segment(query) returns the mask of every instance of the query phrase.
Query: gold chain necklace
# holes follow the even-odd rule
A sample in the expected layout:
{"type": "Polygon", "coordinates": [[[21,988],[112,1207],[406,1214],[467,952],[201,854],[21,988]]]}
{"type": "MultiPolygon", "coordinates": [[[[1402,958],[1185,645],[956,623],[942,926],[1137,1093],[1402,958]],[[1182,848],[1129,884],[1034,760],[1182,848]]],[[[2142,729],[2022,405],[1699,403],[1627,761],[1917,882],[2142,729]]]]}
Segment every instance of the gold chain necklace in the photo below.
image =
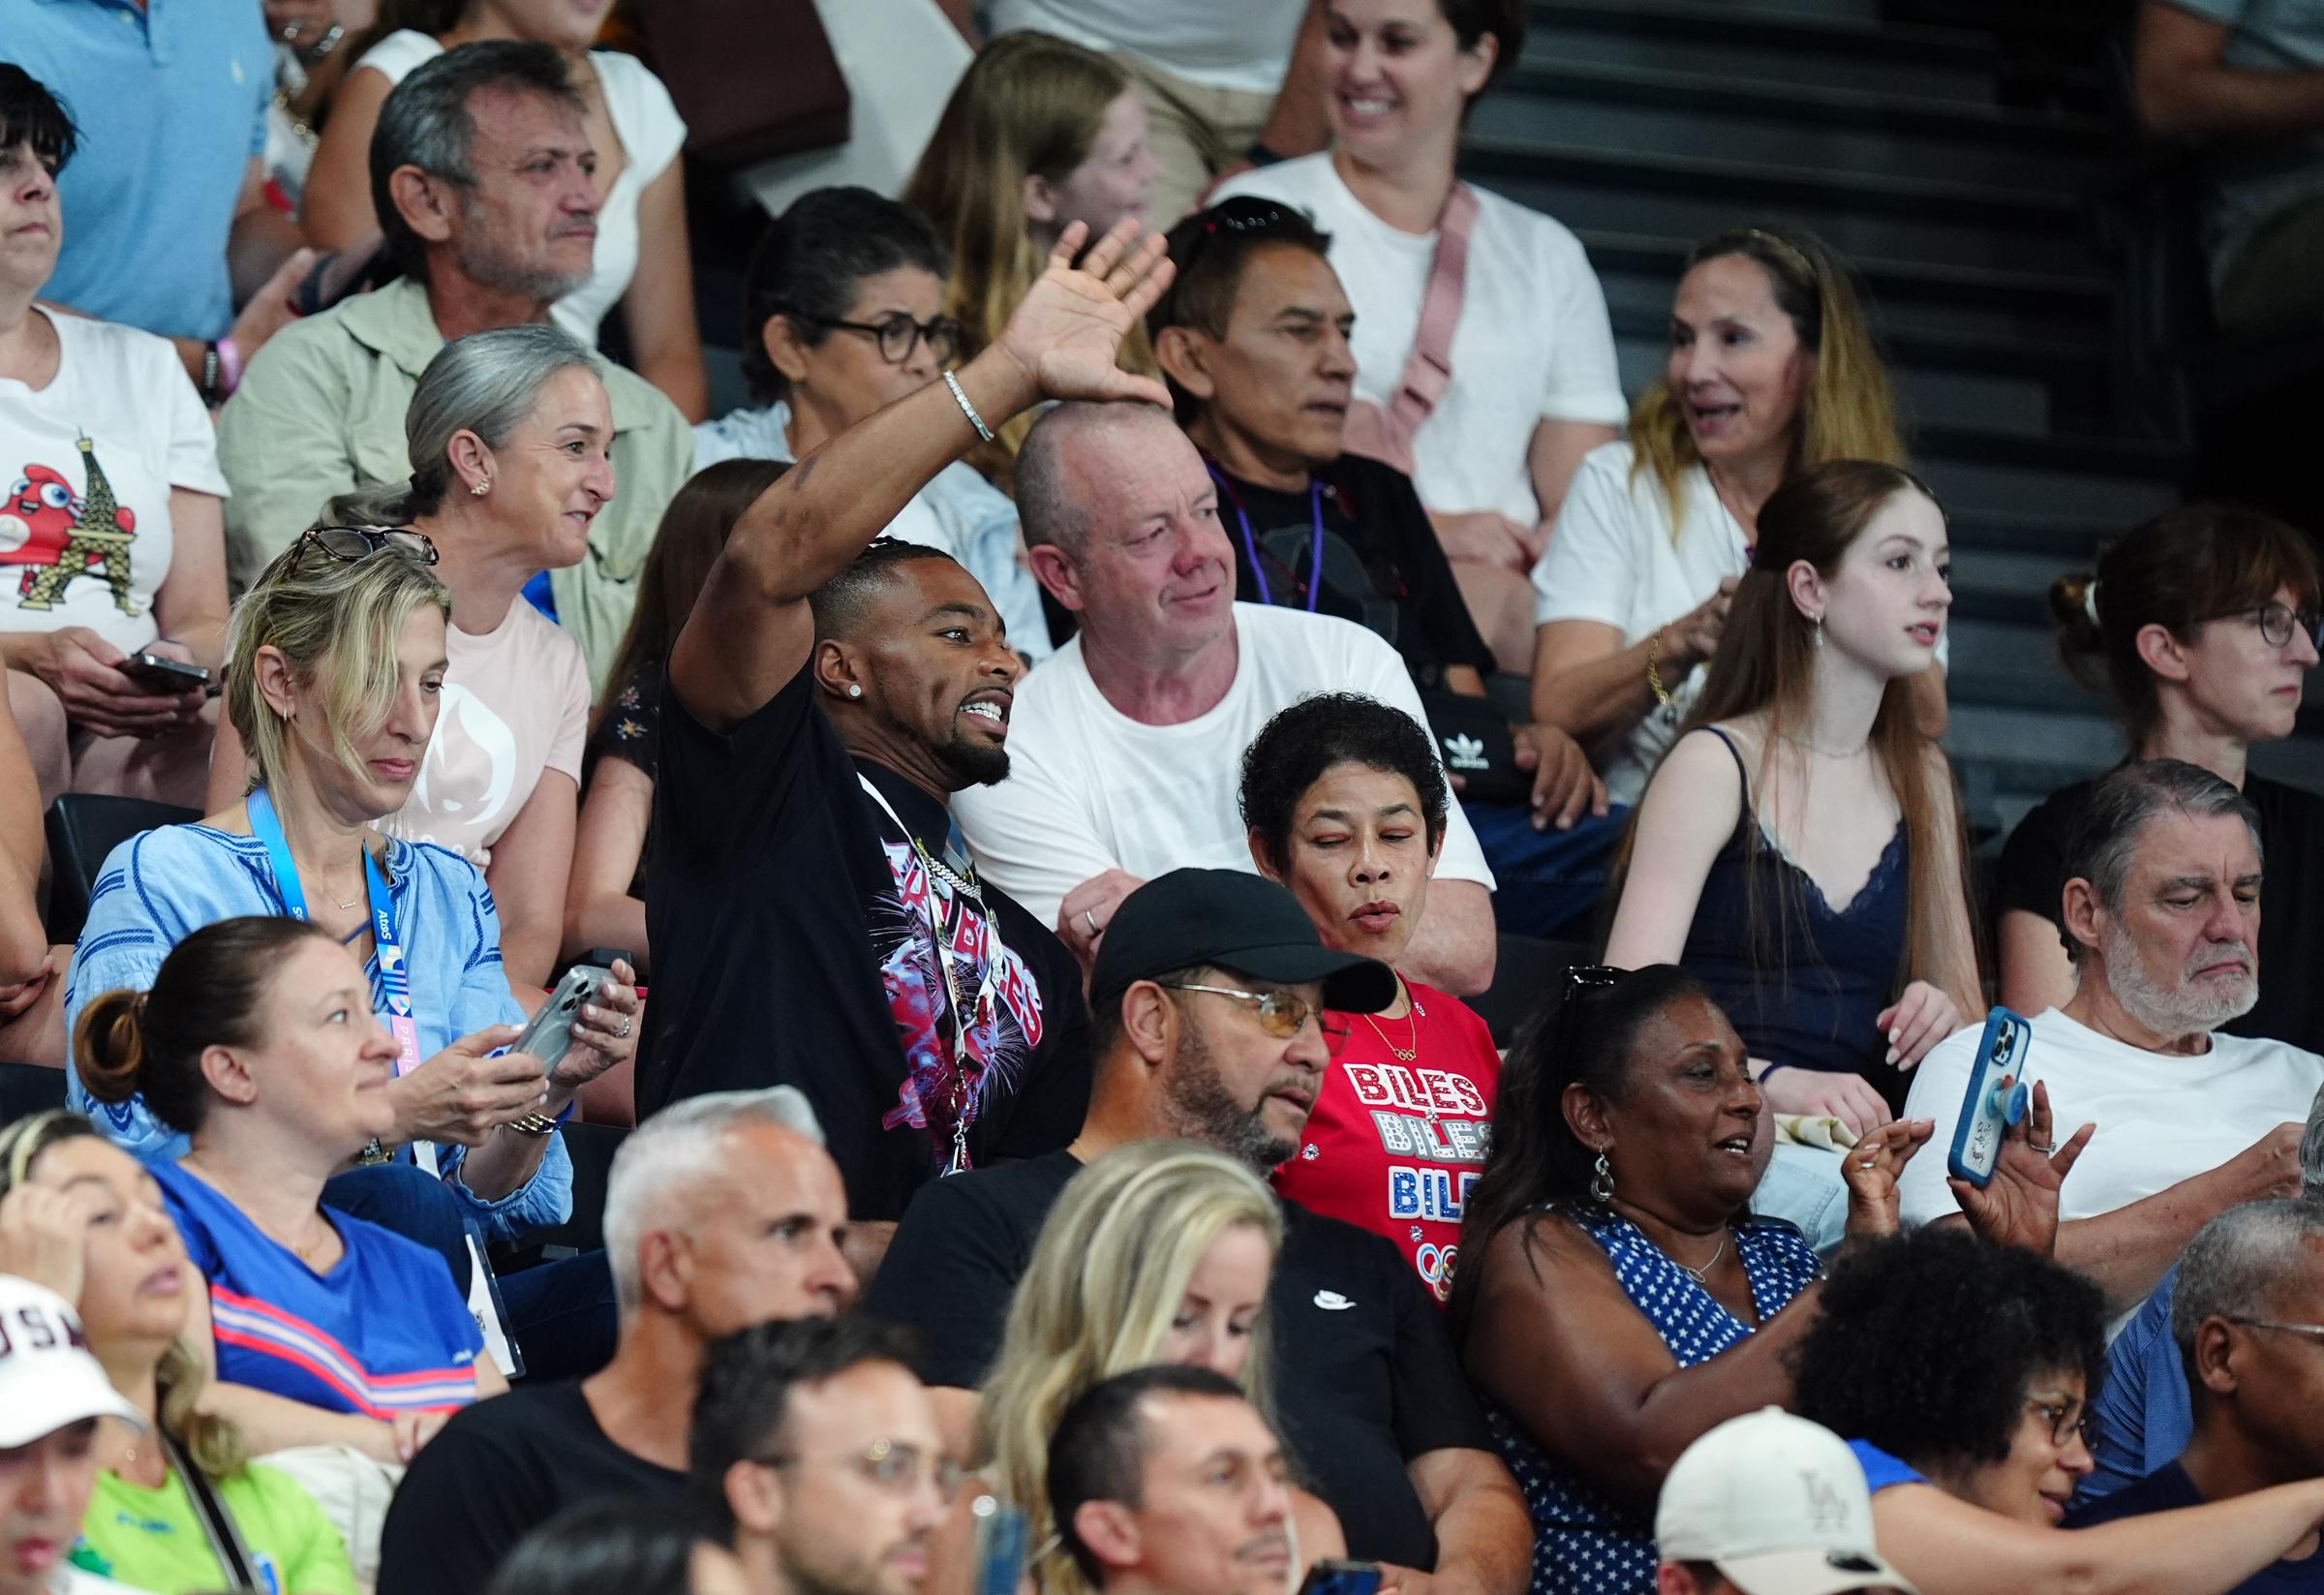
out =
{"type": "Polygon", "coordinates": [[[1398,1061],[1413,1062],[1418,1057],[1418,1028],[1420,1020],[1425,1017],[1424,1009],[1416,997],[1411,997],[1407,988],[1411,1010],[1408,1016],[1412,1044],[1409,1049],[1398,1047],[1381,1027],[1373,1015],[1367,1014],[1362,1016],[1389,1050],[1398,1061]]]}

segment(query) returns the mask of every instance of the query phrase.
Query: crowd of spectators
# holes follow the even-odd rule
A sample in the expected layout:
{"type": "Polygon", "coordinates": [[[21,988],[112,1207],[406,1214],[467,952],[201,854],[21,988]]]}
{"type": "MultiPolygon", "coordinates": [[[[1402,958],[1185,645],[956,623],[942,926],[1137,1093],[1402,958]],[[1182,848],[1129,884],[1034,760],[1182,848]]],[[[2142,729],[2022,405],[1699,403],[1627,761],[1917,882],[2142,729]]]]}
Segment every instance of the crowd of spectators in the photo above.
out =
{"type": "MultiPolygon", "coordinates": [[[[2127,756],[2027,814],[1979,903],[1947,724],[1948,516],[1913,463],[1850,261],[1797,227],[1731,226],[1685,258],[1661,378],[1626,400],[1600,281],[1567,227],[1455,174],[1463,126],[1524,49],[1523,0],[1001,0],[907,182],[807,191],[769,222],[740,279],[743,406],[718,417],[696,311],[679,100],[585,0],[43,0],[0,25],[0,443],[22,472],[0,507],[0,1053],[62,1103],[0,1126],[0,1595],[1294,1595],[1316,1569],[1335,1595],[2209,1595],[2324,1587],[2324,1043],[2305,919],[2324,798],[2250,772],[2251,748],[2291,736],[2324,632],[2324,574],[2304,532],[2250,510],[2189,504],[2138,524],[2050,592],[2062,656],[2120,709],[2127,756]],[[48,945],[46,813],[99,796],[156,807],[99,862],[73,944],[48,945]],[[1996,996],[2025,1043],[1990,1177],[1967,1180],[1954,1152],[1996,996]],[[1544,982],[1503,958],[1544,941],[1581,949],[1544,982]]],[[[2315,91],[2324,29],[2290,6],[2146,0],[2134,53],[2138,104],[2161,130],[2279,138],[2270,167],[2222,159],[2215,254],[2221,322],[2255,326],[2313,299],[2315,91]]]]}

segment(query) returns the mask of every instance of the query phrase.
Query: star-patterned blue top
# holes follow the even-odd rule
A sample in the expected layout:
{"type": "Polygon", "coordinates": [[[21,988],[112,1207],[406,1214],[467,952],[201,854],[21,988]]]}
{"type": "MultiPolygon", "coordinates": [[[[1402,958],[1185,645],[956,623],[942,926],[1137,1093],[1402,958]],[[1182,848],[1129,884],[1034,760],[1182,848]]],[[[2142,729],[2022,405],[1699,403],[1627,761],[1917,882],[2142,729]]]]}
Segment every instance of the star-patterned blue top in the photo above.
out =
{"type": "MultiPolygon", "coordinates": [[[[1657,1560],[1651,1519],[1586,1485],[1548,1455],[1507,1414],[1487,1403],[1487,1424],[1524,1493],[1537,1529],[1530,1595],[1644,1595],[1655,1588],[1657,1560]]],[[[1558,1209],[1606,1252],[1625,1294],[1660,1334],[1682,1368],[1699,1365],[1736,1345],[1753,1332],[1628,1221],[1600,1208],[1558,1209]]],[[[1782,1220],[1744,1218],[1731,1227],[1761,1323],[1820,1275],[1819,1260],[1797,1230],[1782,1220]]]]}

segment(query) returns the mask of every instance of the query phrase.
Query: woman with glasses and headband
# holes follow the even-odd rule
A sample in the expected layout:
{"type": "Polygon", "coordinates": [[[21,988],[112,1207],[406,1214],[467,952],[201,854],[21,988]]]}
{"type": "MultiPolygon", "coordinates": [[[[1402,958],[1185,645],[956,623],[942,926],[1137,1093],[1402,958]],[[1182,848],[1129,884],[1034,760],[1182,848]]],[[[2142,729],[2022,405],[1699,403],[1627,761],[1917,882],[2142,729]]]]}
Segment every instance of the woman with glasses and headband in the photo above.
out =
{"type": "MultiPolygon", "coordinates": [[[[2108,690],[2125,726],[2128,759],[2174,758],[2196,764],[2239,787],[2259,813],[2270,903],[2307,907],[2324,894],[2324,797],[2255,774],[2248,763],[2253,745],[2280,741],[2294,732],[2308,672],[2317,665],[2322,576],[2312,545],[2291,526],[2255,511],[2195,505],[2167,510],[2133,529],[2101,555],[2095,571],[2061,576],[2050,592],[2060,650],[2069,669],[2108,690]]],[[[2060,928],[2064,844],[2093,783],[2085,781],[2059,790],[2024,817],[2003,847],[1997,882],[2001,999],[2024,1014],[2064,1003],[2075,985],[2060,928]]],[[[2324,983],[2307,977],[2324,956],[2310,914],[2280,909],[2262,915],[2257,948],[2263,978],[2255,1007],[2221,1028],[2234,1034],[2279,1039],[2310,1051],[2324,1050],[2324,983]]]]}
{"type": "MultiPolygon", "coordinates": [[[[2277,1487],[2211,1504],[2069,1531],[2058,1527],[2078,1483],[2093,1470],[2091,1404],[2105,1365],[2103,1299],[2096,1285],[2041,1256],[1933,1225],[1907,1238],[1885,1239],[1839,1260],[1821,1291],[1821,1311],[1796,1343],[1796,1411],[1851,1441],[1870,1484],[1879,1551],[1925,1595],[2217,1595],[2238,1588],[2324,1526],[2324,1480],[2277,1487]]],[[[2306,1587],[2296,1575],[2250,1587],[2306,1587]]]]}
{"type": "MultiPolygon", "coordinates": [[[[342,495],[325,506],[322,522],[343,542],[350,531],[414,528],[434,551],[433,569],[451,596],[440,721],[404,803],[382,817],[382,828],[405,840],[451,847],[484,872],[500,913],[502,950],[510,981],[545,987],[559,964],[592,692],[588,667],[579,642],[541,611],[549,572],[588,561],[593,519],[615,495],[610,403],[588,352],[551,325],[520,325],[477,333],[446,343],[420,377],[406,417],[410,480],[342,495]]],[[[226,810],[253,780],[238,721],[228,717],[212,765],[209,807],[226,810]]]]}
{"type": "MultiPolygon", "coordinates": [[[[1030,1518],[1031,1574],[1042,1595],[1089,1595],[1088,1583],[1057,1539],[1047,1485],[1049,1441],[1073,1399],[1110,1376],[1159,1363],[1198,1365],[1237,1380],[1261,1411],[1272,1417],[1270,1324],[1266,1295],[1284,1233],[1280,1209],[1256,1173],[1219,1151],[1178,1140],[1134,1143],[1100,1156],[1073,1178],[1046,1220],[1011,1304],[1002,1345],[979,1402],[979,1452],[995,1493],[1030,1518]]],[[[1288,1584],[1295,1587],[1315,1558],[1344,1555],[1344,1543],[1330,1509],[1304,1490],[1293,1490],[1297,1541],[1288,1584]]]]}
{"type": "MultiPolygon", "coordinates": [[[[374,1008],[393,1031],[400,1058],[384,1095],[394,1115],[379,1143],[435,1170],[440,1184],[409,1167],[352,1170],[333,1190],[334,1205],[359,1205],[439,1241],[465,1278],[465,1227],[498,1242],[564,1220],[570,1210],[571,1163],[555,1129],[582,1085],[632,1055],[639,1000],[626,966],[574,1028],[575,1047],[549,1076],[527,1055],[487,1056],[513,1040],[524,1015],[502,964],[495,898],[478,870],[448,848],[406,842],[373,826],[406,805],[435,734],[444,685],[450,596],[432,573],[436,545],[418,533],[313,529],[278,558],[235,608],[226,715],[249,754],[250,787],[201,822],[154,829],[122,844],[107,859],[67,985],[67,1020],[75,1026],[101,993],[150,988],[170,949],[200,927],[243,915],[288,915],[317,925],[362,959],[374,1008]],[[425,1195],[432,1217],[405,1218],[425,1195]]],[[[100,1104],[73,1072],[70,1098],[132,1151],[160,1160],[181,1154],[185,1137],[134,1093],[100,1104]]],[[[588,1258],[509,1275],[505,1300],[516,1330],[549,1313],[588,1258]]],[[[584,1335],[611,1350],[609,1281],[587,1287],[606,1303],[584,1335]]],[[[553,1366],[546,1346],[533,1360],[553,1366]]]]}
{"type": "MultiPolygon", "coordinates": [[[[1721,1421],[1791,1399],[1790,1359],[1816,1318],[1821,1265],[1796,1228],[1750,1210],[1769,1158],[1769,1127],[1742,1041],[1700,983],[1673,965],[1625,971],[1600,966],[1569,970],[1562,1003],[1519,1040],[1504,1069],[1486,1169],[1469,1195],[1449,1322],[1470,1375],[1487,1403],[1487,1419],[1538,1524],[1532,1595],[1631,1595],[1654,1585],[1653,1510],[1665,1469],[1688,1445],[1721,1421]]],[[[2037,1091],[1990,1186],[1962,1194],[1972,1223],[2035,1247],[2055,1233],[2057,1189],[2078,1147],[2042,1159],[2051,1121],[2047,1093],[2037,1091]]],[[[1847,1229],[1851,1243],[1898,1232],[1897,1174],[1930,1136],[1929,1123],[1894,1122],[1874,1131],[1847,1155],[1847,1229]]]]}
{"type": "Polygon", "coordinates": [[[1524,0],[1329,0],[1325,12],[1327,106],[1333,141],[1330,150],[1238,174],[1218,185],[1213,199],[1254,195],[1306,210],[1332,238],[1330,257],[1356,313],[1357,407],[1350,416],[1350,449],[1393,464],[1412,477],[1460,578],[1478,627],[1506,670],[1523,672],[1532,654],[1532,596],[1526,584],[1584,455],[1614,438],[1627,411],[1603,291],[1577,237],[1553,218],[1458,180],[1454,165],[1462,131],[1493,81],[1516,64],[1525,30],[1524,0]]]}
{"type": "Polygon", "coordinates": [[[83,1544],[122,1584],[163,1595],[246,1586],[317,1595],[355,1595],[355,1577],[338,1531],[296,1482],[279,1469],[253,1461],[242,1431],[204,1403],[209,1359],[188,1338],[191,1274],[186,1250],[155,1178],[78,1115],[57,1110],[21,1120],[0,1131],[0,1273],[33,1276],[76,1305],[91,1349],[116,1390],[147,1422],[142,1431],[108,1423],[96,1437],[101,1470],[83,1527],[83,1544]],[[232,1528],[234,1543],[209,1537],[202,1518],[213,1507],[232,1528]]]}
{"type": "MultiPolygon", "coordinates": [[[[732,458],[793,461],[894,401],[935,382],[965,350],[961,325],[946,309],[945,281],[952,258],[919,212],[860,188],[831,188],[806,193],[771,224],[751,259],[744,286],[743,369],[756,406],[695,427],[696,469],[732,458]]],[[[1011,501],[964,462],[947,464],[897,515],[883,535],[947,551],[976,577],[994,600],[1015,650],[1036,663],[1053,652],[1037,584],[1021,560],[1018,515],[1011,501]]]]}

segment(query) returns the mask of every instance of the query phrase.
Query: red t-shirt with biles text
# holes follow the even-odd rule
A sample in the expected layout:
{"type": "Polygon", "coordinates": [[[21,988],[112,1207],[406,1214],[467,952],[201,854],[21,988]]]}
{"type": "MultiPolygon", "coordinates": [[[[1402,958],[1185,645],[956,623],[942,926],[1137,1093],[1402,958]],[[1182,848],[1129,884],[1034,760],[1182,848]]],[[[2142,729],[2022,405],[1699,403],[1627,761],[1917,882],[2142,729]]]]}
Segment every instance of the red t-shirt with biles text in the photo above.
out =
{"type": "Polygon", "coordinates": [[[1439,1305],[1450,1300],[1463,1211],[1485,1160],[1501,1061],[1486,1023],[1459,999],[1408,980],[1412,1008],[1400,1019],[1334,1012],[1330,1021],[1349,1029],[1331,1061],[1298,1152],[1274,1171],[1275,1190],[1311,1210],[1386,1236],[1405,1254],[1439,1305]]]}

